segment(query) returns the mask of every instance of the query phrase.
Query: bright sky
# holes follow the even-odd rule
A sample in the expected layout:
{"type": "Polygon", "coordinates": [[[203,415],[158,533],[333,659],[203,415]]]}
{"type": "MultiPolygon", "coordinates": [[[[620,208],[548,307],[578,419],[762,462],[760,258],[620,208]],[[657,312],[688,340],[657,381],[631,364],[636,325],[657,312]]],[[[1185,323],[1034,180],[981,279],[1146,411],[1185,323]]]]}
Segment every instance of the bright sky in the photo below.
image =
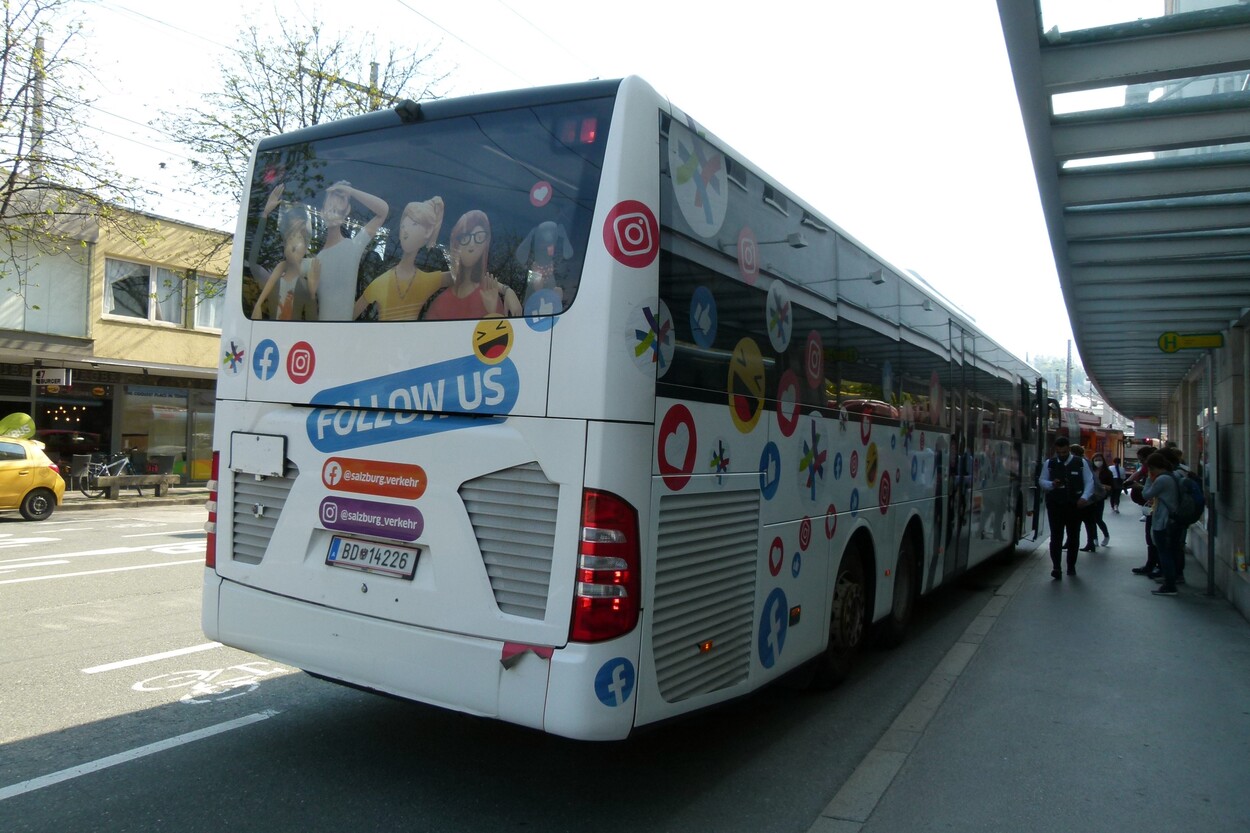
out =
{"type": "MultiPolygon", "coordinates": [[[[437,44],[439,60],[453,72],[447,92],[452,95],[638,74],[754,165],[769,173],[888,261],[915,271],[974,318],[982,329],[1018,356],[1065,356],[1070,336],[994,1],[813,2],[809,0],[699,3],[647,0],[607,5],[576,0],[474,0],[457,4],[416,0],[356,0],[320,5],[318,18],[327,26],[383,33],[407,45],[437,44]]],[[[232,229],[231,207],[217,207],[177,191],[185,157],[146,126],[159,110],[196,98],[215,84],[221,52],[250,20],[264,30],[278,19],[310,22],[318,5],[307,0],[219,0],[209,5],[154,0],[99,0],[86,17],[100,89],[93,118],[105,133],[100,141],[136,176],[164,195],[152,210],[178,219],[232,229]]],[[[369,77],[366,58],[358,81],[369,77]]]]}

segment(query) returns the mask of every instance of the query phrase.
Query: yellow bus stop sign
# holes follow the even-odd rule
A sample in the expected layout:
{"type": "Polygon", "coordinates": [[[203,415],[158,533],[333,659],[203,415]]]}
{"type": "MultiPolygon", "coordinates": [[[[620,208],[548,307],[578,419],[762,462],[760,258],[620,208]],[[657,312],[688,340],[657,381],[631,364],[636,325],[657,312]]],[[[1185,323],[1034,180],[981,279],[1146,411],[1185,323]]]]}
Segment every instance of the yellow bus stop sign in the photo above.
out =
{"type": "Polygon", "coordinates": [[[1223,347],[1223,336],[1218,333],[1182,334],[1174,332],[1164,332],[1158,339],[1158,346],[1161,351],[1167,353],[1174,353],[1183,349],[1214,349],[1223,347]]]}

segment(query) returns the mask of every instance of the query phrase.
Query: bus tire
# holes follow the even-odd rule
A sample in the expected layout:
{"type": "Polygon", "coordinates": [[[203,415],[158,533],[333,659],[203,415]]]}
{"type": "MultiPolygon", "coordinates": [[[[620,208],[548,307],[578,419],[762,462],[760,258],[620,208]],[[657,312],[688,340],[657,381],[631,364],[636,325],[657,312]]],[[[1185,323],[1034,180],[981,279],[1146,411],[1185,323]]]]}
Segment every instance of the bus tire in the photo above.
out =
{"type": "Polygon", "coordinates": [[[862,557],[855,545],[847,547],[839,566],[831,607],[828,643],[825,650],[813,663],[812,687],[819,689],[833,688],[846,678],[865,639],[868,604],[867,582],[862,557]]]}
{"type": "Polygon", "coordinates": [[[895,570],[892,603],[889,613],[877,624],[874,634],[874,647],[885,648],[892,648],[901,644],[904,640],[913,615],[918,595],[920,571],[917,565],[915,542],[913,537],[908,533],[901,541],[895,570]]]}

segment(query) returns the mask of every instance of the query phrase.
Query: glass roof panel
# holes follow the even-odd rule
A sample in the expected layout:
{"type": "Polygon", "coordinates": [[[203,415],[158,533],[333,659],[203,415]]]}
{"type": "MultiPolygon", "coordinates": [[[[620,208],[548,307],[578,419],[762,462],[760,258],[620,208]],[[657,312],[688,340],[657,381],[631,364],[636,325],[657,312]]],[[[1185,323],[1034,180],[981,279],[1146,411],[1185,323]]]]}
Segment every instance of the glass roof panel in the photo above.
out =
{"type": "Polygon", "coordinates": [[[1204,11],[1224,7],[1242,5],[1244,0],[1040,0],[1043,33],[1056,32],[1065,33],[1181,14],[1204,11]]]}
{"type": "Polygon", "coordinates": [[[1168,108],[1180,108],[1186,105],[1206,107],[1210,106],[1231,105],[1250,97],[1250,68],[1239,72],[1172,79],[1140,84],[1114,86],[1052,95],[1052,109],[1055,115],[1060,115],[1118,108],[1135,108],[1143,115],[1162,113],[1168,108]]]}
{"type": "MultiPolygon", "coordinates": [[[[1165,4],[1173,7],[1176,3],[1165,0],[1101,0],[1094,2],[1087,0],[1040,0],[1043,31],[1069,32],[1159,17],[1166,13],[1165,4]]],[[[1217,1],[1209,5],[1233,5],[1237,0],[1217,1]]]]}

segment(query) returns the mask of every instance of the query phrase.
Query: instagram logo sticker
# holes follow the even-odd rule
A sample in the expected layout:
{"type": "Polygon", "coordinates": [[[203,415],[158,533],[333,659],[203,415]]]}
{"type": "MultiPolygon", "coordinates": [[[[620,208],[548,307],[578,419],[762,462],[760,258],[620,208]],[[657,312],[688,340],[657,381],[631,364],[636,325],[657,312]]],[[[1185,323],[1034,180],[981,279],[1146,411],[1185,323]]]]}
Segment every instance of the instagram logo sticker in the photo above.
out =
{"type": "Polygon", "coordinates": [[[811,389],[820,389],[824,380],[824,356],[822,339],[818,331],[812,330],[808,336],[805,353],[805,368],[807,384],[811,389]]]}
{"type": "Polygon", "coordinates": [[[610,254],[621,263],[632,268],[645,268],[655,260],[659,250],[659,234],[658,223],[652,211],[641,201],[627,200],[617,204],[608,214],[603,229],[604,243],[610,254]]]}
{"type": "Polygon", "coordinates": [[[315,368],[315,355],[312,347],[307,342],[301,341],[293,345],[287,356],[286,368],[288,375],[295,384],[304,384],[312,375],[315,368]]]}
{"type": "Polygon", "coordinates": [[[748,285],[754,286],[759,276],[759,267],[757,245],[757,241],[753,232],[749,227],[743,227],[738,236],[738,264],[741,275],[748,285]]]}

